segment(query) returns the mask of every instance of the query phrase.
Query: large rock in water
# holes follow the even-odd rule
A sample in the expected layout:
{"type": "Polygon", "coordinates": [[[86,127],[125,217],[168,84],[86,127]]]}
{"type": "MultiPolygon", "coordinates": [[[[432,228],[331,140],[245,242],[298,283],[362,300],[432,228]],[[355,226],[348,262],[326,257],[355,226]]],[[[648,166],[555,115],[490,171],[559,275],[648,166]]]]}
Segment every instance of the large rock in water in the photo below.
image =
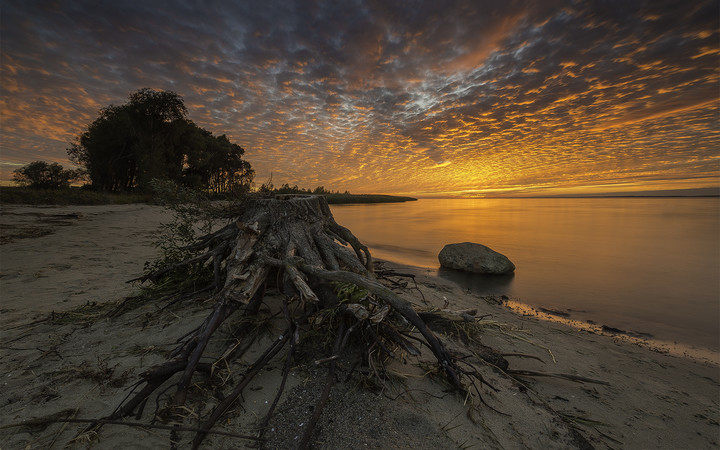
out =
{"type": "Polygon", "coordinates": [[[483,245],[469,242],[465,242],[446,245],[439,254],[438,258],[441,265],[443,267],[481,274],[505,274],[512,273],[515,269],[515,265],[505,256],[483,245]]]}

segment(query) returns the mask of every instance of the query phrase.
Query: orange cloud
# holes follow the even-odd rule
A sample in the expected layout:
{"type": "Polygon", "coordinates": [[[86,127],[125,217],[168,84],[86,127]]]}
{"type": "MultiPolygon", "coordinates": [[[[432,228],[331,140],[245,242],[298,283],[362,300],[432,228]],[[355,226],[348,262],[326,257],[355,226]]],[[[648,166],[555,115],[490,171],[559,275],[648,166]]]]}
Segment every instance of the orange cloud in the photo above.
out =
{"type": "Polygon", "coordinates": [[[711,95],[708,99],[708,96],[688,100],[684,98],[673,98],[660,102],[655,103],[648,107],[624,114],[620,117],[612,119],[593,127],[593,131],[599,132],[614,128],[621,127],[629,125],[671,116],[681,115],[681,114],[713,106],[716,108],[720,105],[720,98],[715,98],[711,95]]]}

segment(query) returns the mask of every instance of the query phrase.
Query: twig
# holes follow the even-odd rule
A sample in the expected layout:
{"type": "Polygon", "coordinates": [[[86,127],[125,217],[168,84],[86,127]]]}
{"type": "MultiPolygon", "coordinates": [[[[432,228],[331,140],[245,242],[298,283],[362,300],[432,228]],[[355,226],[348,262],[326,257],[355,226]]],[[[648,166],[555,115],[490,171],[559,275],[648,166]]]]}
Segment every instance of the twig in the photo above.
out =
{"type": "Polygon", "coordinates": [[[532,355],[521,353],[502,353],[501,356],[506,357],[519,357],[533,359],[537,360],[543,363],[544,365],[545,361],[544,360],[534,355],[532,355]]]}
{"type": "Polygon", "coordinates": [[[338,355],[334,355],[329,357],[313,361],[317,365],[325,364],[323,363],[330,362],[335,360],[339,357],[338,355]]]}
{"type": "Polygon", "coordinates": [[[553,377],[558,378],[565,379],[576,382],[583,382],[603,385],[610,386],[610,383],[600,380],[593,379],[585,377],[568,374],[539,372],[527,370],[511,370],[509,369],[505,372],[511,375],[523,376],[538,377],[553,377]]]}
{"type": "MultiPolygon", "coordinates": [[[[67,426],[68,422],[64,422],[64,424],[57,433],[56,433],[48,447],[52,448],[62,432],[64,431],[67,426]]],[[[70,419],[74,419],[75,416],[79,410],[79,407],[77,407],[72,414],[70,418],[70,419]]]]}

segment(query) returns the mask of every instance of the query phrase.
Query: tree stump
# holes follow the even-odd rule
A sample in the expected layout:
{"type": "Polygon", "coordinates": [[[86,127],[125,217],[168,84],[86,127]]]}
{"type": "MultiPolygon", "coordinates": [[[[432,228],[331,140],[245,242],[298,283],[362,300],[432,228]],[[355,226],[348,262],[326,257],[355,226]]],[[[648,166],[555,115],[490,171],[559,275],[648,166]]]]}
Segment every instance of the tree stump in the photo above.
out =
{"type": "MultiPolygon", "coordinates": [[[[483,351],[453,356],[426,324],[426,320],[441,329],[454,321],[472,325],[474,319],[465,314],[423,312],[421,317],[409,302],[378,281],[374,272],[370,251],[346,228],[336,223],[324,196],[276,196],[271,198],[245,198],[240,205],[231,205],[237,216],[224,227],[199,239],[186,249],[196,252],[194,257],[144,275],[139,281],[158,282],[175,270],[209,266],[213,267],[214,281],[208,289],[216,291],[210,297],[212,310],[200,326],[182,339],[167,361],[143,372],[136,386],[142,389],[125,399],[112,414],[96,422],[95,428],[130,415],[140,415],[149,397],[174,380],[174,391],[168,405],[157,414],[176,423],[182,422],[182,413],[189,389],[199,372],[212,376],[216,369],[239,357],[245,350],[235,345],[212,363],[200,362],[214,333],[233,314],[257,315],[268,285],[273,285],[283,296],[282,313],[285,319],[285,330],[264,351],[237,382],[233,390],[194,428],[175,425],[173,433],[184,431],[196,432],[192,448],[197,448],[218,420],[241,398],[243,391],[260,371],[286,347],[283,381],[267,414],[260,424],[257,439],[261,438],[281,395],[295,355],[295,349],[308,329],[320,323],[335,340],[331,355],[322,362],[328,363],[328,375],[325,388],[317,403],[300,444],[301,449],[309,444],[311,435],[332,387],[336,362],[344,351],[351,335],[364,344],[357,349],[368,359],[372,348],[386,358],[394,357],[396,352],[419,356],[417,343],[430,349],[444,378],[463,399],[472,398],[487,406],[478,388],[485,382],[477,369],[468,361],[470,356],[482,359],[492,366],[508,368],[501,354],[485,347],[483,351]],[[337,319],[322,322],[323,315],[337,319]]],[[[234,335],[241,336],[249,331],[239,324],[234,335]]],[[[170,441],[179,441],[174,433],[170,441]]]]}

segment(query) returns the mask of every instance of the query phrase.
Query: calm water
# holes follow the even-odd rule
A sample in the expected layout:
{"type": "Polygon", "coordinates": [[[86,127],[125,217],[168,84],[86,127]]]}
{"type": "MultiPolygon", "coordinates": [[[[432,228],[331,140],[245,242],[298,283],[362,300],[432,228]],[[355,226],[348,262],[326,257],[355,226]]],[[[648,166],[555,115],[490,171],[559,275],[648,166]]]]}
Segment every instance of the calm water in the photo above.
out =
{"type": "Polygon", "coordinates": [[[457,280],[458,272],[439,270],[439,275],[451,278],[481,294],[504,294],[533,306],[570,311],[572,319],[589,320],[626,330],[650,334],[660,340],[699,346],[717,351],[720,347],[720,201],[716,198],[596,198],[592,199],[524,199],[422,200],[407,203],[368,205],[334,205],[332,210],[337,222],[349,228],[368,246],[375,257],[406,264],[440,269],[436,256],[446,243],[470,241],[484,244],[509,257],[517,267],[515,275],[507,277],[464,276],[457,280]]]}

